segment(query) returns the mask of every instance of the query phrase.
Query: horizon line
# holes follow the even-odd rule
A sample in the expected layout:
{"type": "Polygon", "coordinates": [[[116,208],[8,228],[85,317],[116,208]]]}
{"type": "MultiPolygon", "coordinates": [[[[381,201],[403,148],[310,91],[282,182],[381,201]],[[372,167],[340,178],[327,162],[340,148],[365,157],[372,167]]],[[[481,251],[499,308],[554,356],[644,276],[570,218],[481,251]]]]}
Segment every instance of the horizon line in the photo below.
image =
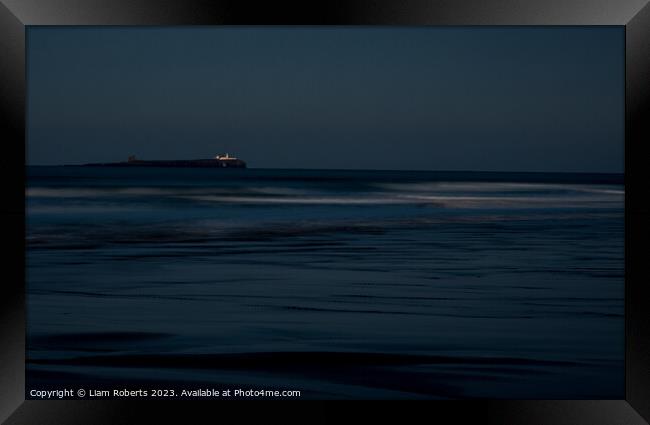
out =
{"type": "MultiPolygon", "coordinates": [[[[431,172],[454,173],[508,173],[531,174],[598,174],[625,175],[625,171],[620,172],[610,171],[528,171],[523,171],[519,170],[515,171],[501,170],[471,170],[463,169],[459,170],[439,169],[390,169],[368,168],[310,168],[288,167],[247,167],[245,168],[237,168],[240,170],[284,170],[307,171],[361,171],[406,172],[431,172]]],[[[80,164],[25,164],[26,167],[85,167],[87,163],[80,164]]],[[[141,167],[144,168],[174,168],[172,167],[141,167]]]]}

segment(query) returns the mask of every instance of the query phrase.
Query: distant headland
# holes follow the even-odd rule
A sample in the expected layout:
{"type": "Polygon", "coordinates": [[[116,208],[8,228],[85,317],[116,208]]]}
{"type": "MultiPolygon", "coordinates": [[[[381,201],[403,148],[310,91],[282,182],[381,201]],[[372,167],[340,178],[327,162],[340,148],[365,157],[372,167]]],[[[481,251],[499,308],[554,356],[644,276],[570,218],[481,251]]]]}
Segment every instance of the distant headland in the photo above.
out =
{"type": "Polygon", "coordinates": [[[238,158],[229,156],[227,153],[224,155],[218,155],[213,158],[205,159],[183,160],[144,160],[138,159],[134,156],[130,156],[127,161],[104,163],[91,163],[79,165],[86,167],[166,167],[189,168],[246,168],[246,163],[242,160],[238,158]]]}

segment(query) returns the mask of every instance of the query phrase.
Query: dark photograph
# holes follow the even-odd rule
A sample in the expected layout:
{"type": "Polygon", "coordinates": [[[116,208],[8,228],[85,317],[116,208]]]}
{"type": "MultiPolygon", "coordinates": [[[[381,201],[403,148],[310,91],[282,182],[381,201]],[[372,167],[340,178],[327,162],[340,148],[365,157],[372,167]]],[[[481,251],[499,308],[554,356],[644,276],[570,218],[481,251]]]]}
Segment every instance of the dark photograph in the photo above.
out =
{"type": "Polygon", "coordinates": [[[625,220],[624,151],[625,129],[625,31],[623,27],[363,27],[267,27],[43,27],[27,28],[26,49],[26,394],[27,399],[50,399],[65,388],[84,389],[78,398],[166,397],[176,399],[490,399],[607,400],[625,398],[625,220]]]}

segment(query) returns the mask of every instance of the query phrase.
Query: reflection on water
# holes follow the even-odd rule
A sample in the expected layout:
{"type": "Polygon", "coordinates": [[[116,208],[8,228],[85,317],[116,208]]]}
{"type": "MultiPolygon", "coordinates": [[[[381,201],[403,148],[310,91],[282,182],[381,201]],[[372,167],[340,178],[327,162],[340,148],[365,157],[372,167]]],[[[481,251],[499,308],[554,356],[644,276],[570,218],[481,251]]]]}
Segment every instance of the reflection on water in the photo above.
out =
{"type": "Polygon", "coordinates": [[[126,169],[67,167],[30,167],[27,192],[28,386],[58,383],[158,381],[301,389],[304,397],[345,398],[623,398],[623,186],[618,176],[588,175],[252,170],[126,169]]]}

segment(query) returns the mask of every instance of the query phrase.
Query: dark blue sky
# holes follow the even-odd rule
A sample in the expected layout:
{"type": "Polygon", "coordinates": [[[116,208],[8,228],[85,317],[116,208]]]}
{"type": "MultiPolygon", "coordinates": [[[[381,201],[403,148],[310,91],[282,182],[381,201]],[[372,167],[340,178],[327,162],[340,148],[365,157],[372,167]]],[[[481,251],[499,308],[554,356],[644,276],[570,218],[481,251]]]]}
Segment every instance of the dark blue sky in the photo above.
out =
{"type": "Polygon", "coordinates": [[[624,158],[624,33],[622,27],[449,27],[445,28],[333,27],[272,28],[258,27],[60,28],[33,27],[28,30],[28,164],[43,165],[125,160],[132,153],[144,159],[203,158],[226,152],[246,160],[250,167],[528,171],[623,172],[624,158]]]}

